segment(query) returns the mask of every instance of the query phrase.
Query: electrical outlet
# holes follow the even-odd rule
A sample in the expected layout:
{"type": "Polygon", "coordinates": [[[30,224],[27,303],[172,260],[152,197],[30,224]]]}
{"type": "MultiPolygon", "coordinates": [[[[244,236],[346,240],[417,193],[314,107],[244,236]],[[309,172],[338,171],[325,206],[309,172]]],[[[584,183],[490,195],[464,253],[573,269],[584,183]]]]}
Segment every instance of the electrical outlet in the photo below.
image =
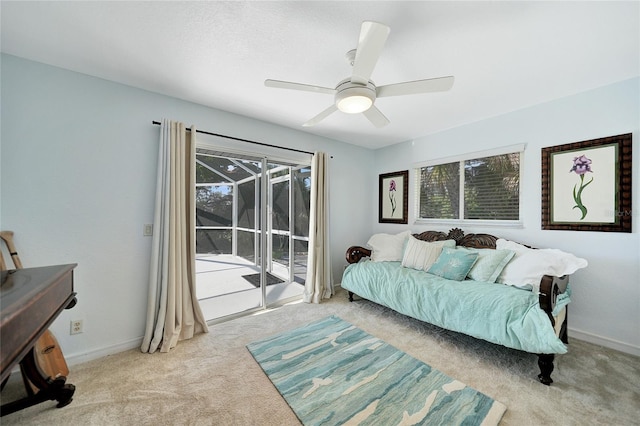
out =
{"type": "Polygon", "coordinates": [[[83,332],[83,321],[81,320],[72,320],[70,323],[70,333],[71,335],[78,334],[83,332]]]}
{"type": "Polygon", "coordinates": [[[143,236],[152,236],[153,234],[153,224],[144,224],[143,229],[143,236]]]}

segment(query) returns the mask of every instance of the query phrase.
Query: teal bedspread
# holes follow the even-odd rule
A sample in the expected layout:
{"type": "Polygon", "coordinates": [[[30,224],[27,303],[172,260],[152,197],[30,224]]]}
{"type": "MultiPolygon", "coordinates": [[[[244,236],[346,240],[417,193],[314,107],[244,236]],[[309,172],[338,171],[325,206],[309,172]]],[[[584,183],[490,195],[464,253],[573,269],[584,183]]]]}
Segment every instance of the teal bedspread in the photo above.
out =
{"type": "MultiPolygon", "coordinates": [[[[365,261],[346,267],[341,284],[343,288],[364,298],[388,307],[400,313],[437,326],[515,349],[538,354],[543,353],[567,353],[567,348],[556,335],[547,314],[539,307],[538,295],[529,291],[499,284],[470,281],[452,281],[418,270],[402,267],[400,262],[380,262],[365,261]]],[[[566,296],[562,303],[570,302],[566,296]]]]}

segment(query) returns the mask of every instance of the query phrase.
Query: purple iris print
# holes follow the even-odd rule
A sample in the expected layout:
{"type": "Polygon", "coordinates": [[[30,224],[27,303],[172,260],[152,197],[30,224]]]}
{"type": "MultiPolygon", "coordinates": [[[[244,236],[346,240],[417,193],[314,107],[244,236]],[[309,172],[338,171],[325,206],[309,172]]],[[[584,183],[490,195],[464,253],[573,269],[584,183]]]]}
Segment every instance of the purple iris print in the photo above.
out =
{"type": "Polygon", "coordinates": [[[583,175],[588,172],[592,172],[590,165],[591,165],[592,161],[584,155],[579,156],[581,157],[575,157],[573,161],[573,166],[570,172],[575,171],[579,175],[583,175]]]}
{"type": "Polygon", "coordinates": [[[389,197],[391,204],[391,208],[392,210],[391,213],[392,218],[396,209],[396,203],[395,196],[396,188],[396,184],[395,180],[392,179],[390,182],[389,189],[389,197]]]}
{"type": "Polygon", "coordinates": [[[576,204],[573,208],[578,208],[581,212],[581,216],[580,220],[583,220],[586,216],[588,212],[587,208],[582,201],[582,192],[593,180],[593,176],[588,182],[584,183],[584,177],[587,172],[592,173],[591,166],[592,161],[583,154],[583,155],[574,158],[573,162],[573,166],[569,172],[574,172],[580,176],[580,185],[578,189],[578,184],[574,184],[573,197],[576,204]]]}

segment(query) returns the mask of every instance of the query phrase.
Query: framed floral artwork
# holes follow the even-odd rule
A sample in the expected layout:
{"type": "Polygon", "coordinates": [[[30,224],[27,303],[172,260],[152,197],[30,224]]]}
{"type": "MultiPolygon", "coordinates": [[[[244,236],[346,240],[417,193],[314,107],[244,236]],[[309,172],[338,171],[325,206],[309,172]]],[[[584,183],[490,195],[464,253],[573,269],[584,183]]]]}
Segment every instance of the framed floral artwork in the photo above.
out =
{"type": "Polygon", "coordinates": [[[383,174],[379,174],[379,223],[389,223],[408,224],[408,170],[396,172],[383,174]]]}
{"type": "Polygon", "coordinates": [[[632,134],[620,135],[542,148],[542,229],[553,230],[631,232],[632,228],[631,194],[632,174],[632,134]]]}

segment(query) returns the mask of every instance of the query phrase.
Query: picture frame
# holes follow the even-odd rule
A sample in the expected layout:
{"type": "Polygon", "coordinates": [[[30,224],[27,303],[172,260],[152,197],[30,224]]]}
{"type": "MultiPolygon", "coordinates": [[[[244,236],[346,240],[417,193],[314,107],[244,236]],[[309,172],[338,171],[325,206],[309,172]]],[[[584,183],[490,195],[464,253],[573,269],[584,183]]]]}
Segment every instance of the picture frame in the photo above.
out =
{"type": "Polygon", "coordinates": [[[619,135],[542,148],[542,207],[542,230],[598,231],[603,232],[632,232],[632,134],[628,133],[619,135]]]}
{"type": "Polygon", "coordinates": [[[387,223],[408,224],[408,170],[382,174],[379,175],[379,223],[387,223]]]}

